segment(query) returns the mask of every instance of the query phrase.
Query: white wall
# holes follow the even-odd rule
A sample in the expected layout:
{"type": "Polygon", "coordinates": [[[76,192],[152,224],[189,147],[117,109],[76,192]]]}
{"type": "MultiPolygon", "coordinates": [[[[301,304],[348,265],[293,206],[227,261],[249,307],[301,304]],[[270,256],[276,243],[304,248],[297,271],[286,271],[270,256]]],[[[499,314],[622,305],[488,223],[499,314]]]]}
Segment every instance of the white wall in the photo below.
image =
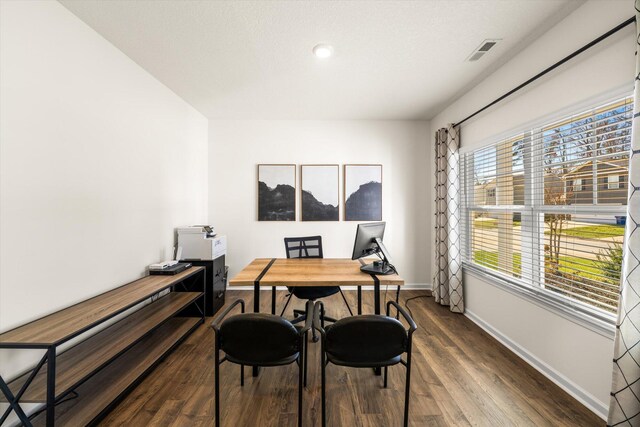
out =
{"type": "Polygon", "coordinates": [[[210,121],[210,158],[209,209],[211,222],[219,232],[228,235],[228,262],[231,277],[256,257],[285,257],[283,237],[322,234],[325,257],[351,257],[357,222],[299,222],[299,166],[298,171],[298,222],[257,222],[257,163],[319,164],[323,163],[340,164],[340,214],[342,219],[343,209],[343,163],[379,163],[383,165],[383,220],[387,222],[385,242],[401,275],[411,284],[430,284],[430,271],[424,260],[428,255],[430,236],[427,220],[431,189],[427,184],[430,167],[425,167],[430,136],[427,122],[339,121],[210,121]]]}
{"type": "MultiPolygon", "coordinates": [[[[487,282],[470,274],[465,274],[466,306],[470,317],[510,346],[601,416],[605,416],[609,401],[613,347],[612,340],[487,282]]],[[[573,110],[582,106],[632,91],[635,72],[634,44],[634,25],[631,26],[585,53],[522,92],[464,124],[461,132],[462,152],[484,145],[497,137],[523,127],[527,123],[555,113],[573,110]]],[[[633,1],[591,1],[587,2],[467,94],[453,103],[430,122],[433,129],[458,121],[633,15],[633,1]]]]}
{"type": "MultiPolygon", "coordinates": [[[[208,122],[205,118],[57,2],[48,1],[2,2],[0,30],[0,291],[0,331],[4,331],[143,276],[147,265],[171,257],[175,226],[206,221],[208,205],[207,178],[208,122]]],[[[10,377],[29,363],[22,352],[2,350],[0,354],[0,374],[10,377]]]]}

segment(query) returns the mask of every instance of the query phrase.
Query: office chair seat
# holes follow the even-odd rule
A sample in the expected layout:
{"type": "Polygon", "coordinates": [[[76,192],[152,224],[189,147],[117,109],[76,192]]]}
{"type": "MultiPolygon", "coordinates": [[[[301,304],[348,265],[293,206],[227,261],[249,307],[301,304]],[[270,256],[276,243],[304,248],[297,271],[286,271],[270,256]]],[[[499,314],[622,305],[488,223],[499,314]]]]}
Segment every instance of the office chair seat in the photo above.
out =
{"type": "Polygon", "coordinates": [[[302,286],[300,287],[289,287],[288,289],[296,298],[304,300],[314,300],[330,296],[336,294],[340,292],[340,288],[338,286],[334,287],[312,287],[302,286]]]}

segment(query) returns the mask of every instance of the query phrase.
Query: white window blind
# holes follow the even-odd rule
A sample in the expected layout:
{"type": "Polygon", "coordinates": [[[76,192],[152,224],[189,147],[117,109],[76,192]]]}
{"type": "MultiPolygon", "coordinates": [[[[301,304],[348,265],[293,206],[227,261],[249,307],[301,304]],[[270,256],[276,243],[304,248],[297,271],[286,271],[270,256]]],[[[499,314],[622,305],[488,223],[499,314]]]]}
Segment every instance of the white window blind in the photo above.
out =
{"type": "Polygon", "coordinates": [[[627,198],[628,169],[633,107],[632,98],[628,97],[533,128],[461,156],[463,186],[463,252],[465,264],[500,277],[516,285],[526,286],[561,302],[590,312],[614,313],[617,309],[627,198]]]}

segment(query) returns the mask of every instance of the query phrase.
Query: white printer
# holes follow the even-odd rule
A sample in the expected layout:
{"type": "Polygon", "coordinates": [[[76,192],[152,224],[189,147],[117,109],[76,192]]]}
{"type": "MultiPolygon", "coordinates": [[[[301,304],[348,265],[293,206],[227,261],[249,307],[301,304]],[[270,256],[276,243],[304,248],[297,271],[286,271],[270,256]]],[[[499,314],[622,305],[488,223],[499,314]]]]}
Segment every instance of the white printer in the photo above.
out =
{"type": "Polygon", "coordinates": [[[222,235],[217,235],[212,226],[187,226],[177,228],[178,236],[178,246],[182,248],[182,254],[181,258],[185,260],[193,260],[197,259],[206,260],[212,260],[226,254],[226,236],[222,235]]]}

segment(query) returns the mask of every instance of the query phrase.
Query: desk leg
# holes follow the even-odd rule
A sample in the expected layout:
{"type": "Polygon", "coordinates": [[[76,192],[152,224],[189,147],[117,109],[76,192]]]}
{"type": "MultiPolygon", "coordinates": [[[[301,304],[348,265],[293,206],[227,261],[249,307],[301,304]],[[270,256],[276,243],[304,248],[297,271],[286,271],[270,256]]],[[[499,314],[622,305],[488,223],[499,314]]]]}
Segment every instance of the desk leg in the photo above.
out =
{"type": "Polygon", "coordinates": [[[362,289],[360,285],[358,286],[357,287],[357,311],[358,315],[362,315],[362,289]]]}
{"type": "Polygon", "coordinates": [[[271,305],[271,314],[275,315],[276,313],[276,286],[272,286],[271,305]]]}
{"type": "MultiPolygon", "coordinates": [[[[254,313],[259,313],[260,311],[260,285],[258,281],[257,280],[254,284],[254,313]]],[[[261,368],[257,366],[253,366],[252,373],[253,377],[257,377],[259,373],[260,369],[261,368]]]]}
{"type": "MultiPolygon", "coordinates": [[[[374,311],[376,315],[380,315],[381,311],[380,290],[381,287],[377,278],[374,278],[374,311]]],[[[381,374],[381,368],[377,367],[379,368],[374,368],[374,371],[375,375],[380,376],[381,374]]]]}

